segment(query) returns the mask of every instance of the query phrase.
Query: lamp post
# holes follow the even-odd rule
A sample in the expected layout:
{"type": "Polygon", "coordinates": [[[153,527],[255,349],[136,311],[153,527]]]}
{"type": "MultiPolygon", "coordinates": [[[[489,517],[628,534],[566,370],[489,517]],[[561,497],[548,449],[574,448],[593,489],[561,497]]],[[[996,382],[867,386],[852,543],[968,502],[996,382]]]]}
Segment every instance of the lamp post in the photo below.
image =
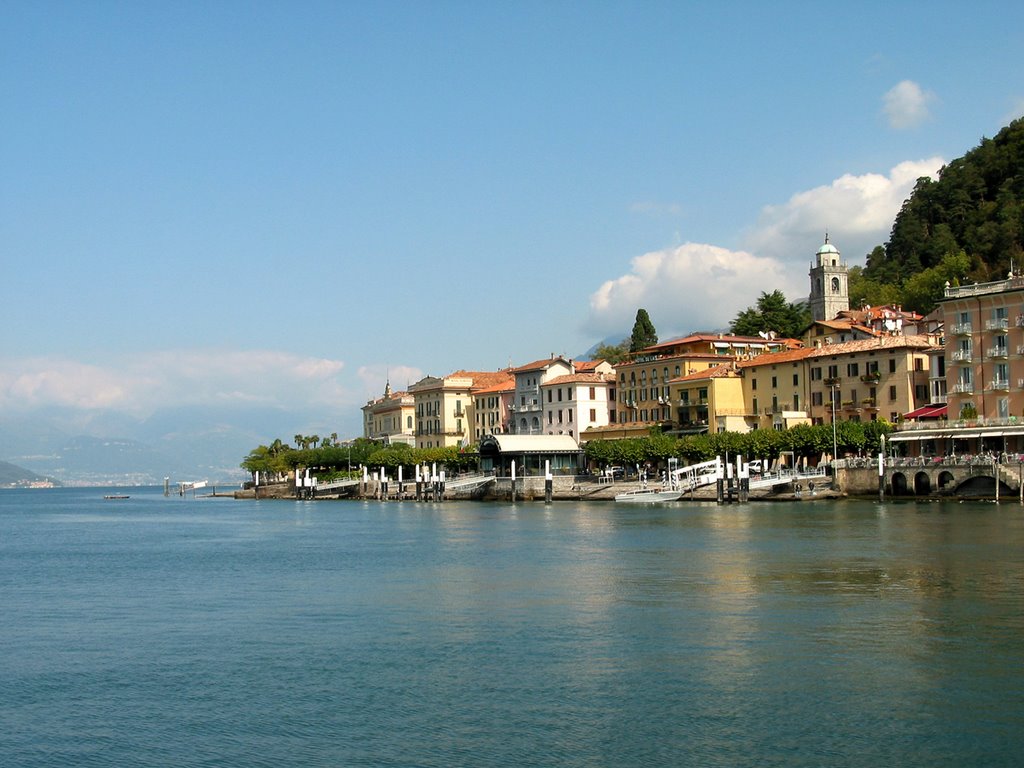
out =
{"type": "Polygon", "coordinates": [[[837,458],[837,440],[836,417],[836,396],[838,385],[834,383],[831,385],[832,403],[833,450],[833,469],[835,466],[835,462],[837,458]]]}

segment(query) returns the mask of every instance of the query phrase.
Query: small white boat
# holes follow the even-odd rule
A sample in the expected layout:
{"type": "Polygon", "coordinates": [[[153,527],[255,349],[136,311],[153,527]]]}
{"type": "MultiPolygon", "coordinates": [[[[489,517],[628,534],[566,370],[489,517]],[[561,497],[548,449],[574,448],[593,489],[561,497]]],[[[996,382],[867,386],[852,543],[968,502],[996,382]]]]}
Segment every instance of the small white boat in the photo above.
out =
{"type": "Polygon", "coordinates": [[[653,503],[670,502],[679,500],[683,494],[683,490],[665,489],[653,489],[642,489],[620,493],[615,496],[615,501],[622,503],[653,503]]]}

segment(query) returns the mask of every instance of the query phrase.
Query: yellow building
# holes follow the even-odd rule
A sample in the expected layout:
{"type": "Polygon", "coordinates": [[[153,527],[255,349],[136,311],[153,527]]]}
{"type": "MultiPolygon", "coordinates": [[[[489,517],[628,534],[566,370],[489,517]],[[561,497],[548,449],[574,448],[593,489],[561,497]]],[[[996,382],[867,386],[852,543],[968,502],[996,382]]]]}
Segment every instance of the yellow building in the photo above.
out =
{"type": "Polygon", "coordinates": [[[913,336],[884,336],[769,355],[738,364],[744,376],[744,395],[761,428],[787,428],[808,419],[815,424],[829,423],[833,420],[865,421],[884,420],[894,422],[904,414],[929,403],[929,354],[939,345],[937,336],[917,335],[913,336]]]}
{"type": "Polygon", "coordinates": [[[621,426],[629,425],[640,427],[660,426],[670,431],[679,426],[673,402],[671,381],[730,362],[799,346],[800,342],[790,339],[777,339],[738,336],[727,334],[692,334],[688,336],[660,343],[644,349],[629,361],[616,366],[618,388],[616,407],[617,423],[621,426]]]}
{"type": "Polygon", "coordinates": [[[698,371],[669,381],[673,404],[677,413],[678,433],[685,434],[731,431],[743,432],[748,431],[747,408],[744,401],[742,380],[733,363],[728,363],[698,371]]]}
{"type": "Polygon", "coordinates": [[[425,377],[411,386],[409,390],[414,399],[416,427],[416,448],[455,447],[466,447],[474,442],[474,391],[492,386],[508,378],[510,373],[506,370],[495,372],[476,372],[459,370],[445,377],[425,377]]]}
{"type": "Polygon", "coordinates": [[[383,397],[368,402],[363,408],[364,437],[384,442],[385,444],[404,443],[411,445],[415,443],[415,429],[414,420],[415,408],[413,396],[407,392],[392,392],[388,381],[383,397]]]}

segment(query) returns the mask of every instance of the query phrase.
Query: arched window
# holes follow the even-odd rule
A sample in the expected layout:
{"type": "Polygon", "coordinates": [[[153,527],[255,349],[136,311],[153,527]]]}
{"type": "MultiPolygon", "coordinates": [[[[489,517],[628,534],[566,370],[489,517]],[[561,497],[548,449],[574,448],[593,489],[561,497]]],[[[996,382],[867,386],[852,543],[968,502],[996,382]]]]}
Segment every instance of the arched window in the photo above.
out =
{"type": "Polygon", "coordinates": [[[838,293],[840,289],[840,281],[838,277],[832,277],[832,290],[834,293],[838,293]]]}

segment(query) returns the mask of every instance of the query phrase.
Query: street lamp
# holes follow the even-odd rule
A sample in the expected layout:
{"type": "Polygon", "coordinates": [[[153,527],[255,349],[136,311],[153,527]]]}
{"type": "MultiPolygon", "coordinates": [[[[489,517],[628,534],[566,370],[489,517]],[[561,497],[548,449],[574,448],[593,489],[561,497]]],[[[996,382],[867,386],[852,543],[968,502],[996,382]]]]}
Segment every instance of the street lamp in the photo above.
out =
{"type": "Polygon", "coordinates": [[[831,386],[832,402],[833,451],[833,467],[835,467],[835,462],[837,458],[837,441],[836,418],[836,394],[838,387],[834,382],[831,386]]]}

